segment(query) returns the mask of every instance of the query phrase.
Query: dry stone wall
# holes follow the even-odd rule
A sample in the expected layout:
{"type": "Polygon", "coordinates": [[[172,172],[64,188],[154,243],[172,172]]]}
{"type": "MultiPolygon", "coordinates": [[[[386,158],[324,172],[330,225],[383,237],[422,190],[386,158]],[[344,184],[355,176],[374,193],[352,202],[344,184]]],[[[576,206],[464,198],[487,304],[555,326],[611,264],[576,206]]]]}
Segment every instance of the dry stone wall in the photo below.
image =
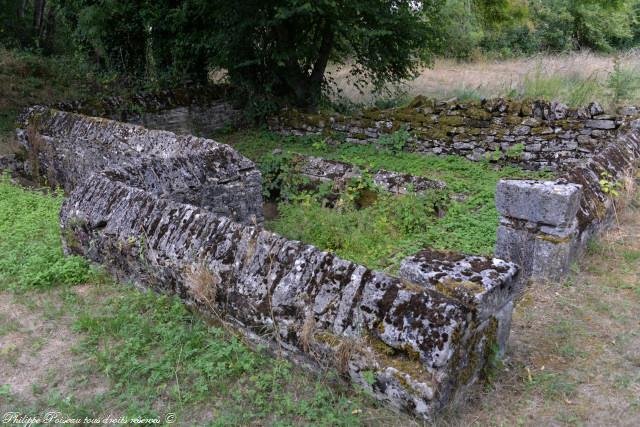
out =
{"type": "Polygon", "coordinates": [[[473,306],[429,288],[406,282],[355,264],[297,241],[291,241],[257,227],[248,227],[194,206],[178,203],[130,186],[109,173],[98,173],[77,188],[62,207],[61,222],[67,252],[84,256],[108,267],[118,278],[173,293],[210,314],[228,320],[241,328],[251,339],[266,340],[276,346],[325,366],[335,366],[353,382],[368,390],[377,398],[422,417],[429,418],[447,402],[476,379],[487,360],[497,339],[497,320],[490,315],[484,316],[473,306]]]}
{"type": "Polygon", "coordinates": [[[569,170],[556,182],[507,180],[499,182],[496,193],[496,204],[501,217],[497,235],[496,256],[514,262],[523,268],[522,277],[554,281],[559,281],[566,275],[572,263],[580,257],[591,238],[612,224],[616,213],[616,204],[620,207],[625,192],[632,189],[640,161],[640,122],[634,122],[630,129],[620,135],[584,164],[569,170]],[[616,189],[620,196],[611,193],[611,189],[616,189]]]}
{"type": "MultiPolygon", "coordinates": [[[[204,139],[41,107],[29,109],[22,117],[18,137],[29,153],[31,171],[47,178],[51,185],[62,185],[69,194],[61,210],[61,228],[66,253],[78,254],[103,265],[119,279],[132,281],[139,286],[175,294],[204,313],[236,327],[252,341],[267,345],[306,366],[333,368],[378,399],[427,420],[477,380],[497,347],[505,344],[505,304],[491,306],[484,302],[495,287],[508,289],[519,268],[505,262],[498,267],[505,273],[484,291],[469,287],[467,292],[389,276],[345,260],[301,242],[289,240],[261,228],[260,175],[252,163],[227,146],[204,139]]],[[[437,269],[441,263],[436,259],[421,260],[423,271],[431,261],[437,269]]],[[[476,263],[491,265],[488,259],[476,263]]],[[[446,283],[446,271],[440,275],[446,283]]]]}
{"type": "Polygon", "coordinates": [[[315,135],[331,133],[341,133],[349,143],[375,144],[384,136],[403,128],[408,130],[411,137],[404,150],[418,153],[459,155],[475,161],[486,159],[519,165],[524,168],[538,170],[567,170],[581,162],[594,156],[612,140],[619,130],[638,118],[638,110],[632,107],[624,108],[615,116],[605,114],[601,106],[594,102],[585,108],[571,109],[561,103],[540,101],[518,101],[501,99],[463,102],[453,101],[434,101],[419,96],[406,107],[386,110],[369,109],[352,116],[336,114],[307,114],[289,110],[270,120],[270,129],[288,135],[315,135]]]}
{"type": "Polygon", "coordinates": [[[261,176],[253,163],[229,147],[212,140],[185,135],[179,136],[169,131],[149,130],[139,126],[40,107],[34,107],[23,114],[17,134],[19,142],[26,148],[30,159],[27,165],[33,175],[45,177],[48,184],[53,187],[60,186],[69,193],[96,171],[111,170],[128,177],[129,183],[177,201],[204,207],[218,214],[228,216],[242,222],[251,224],[263,222],[261,176]]]}
{"type": "Polygon", "coordinates": [[[178,88],[170,90],[137,94],[126,97],[115,96],[94,100],[75,101],[55,104],[51,107],[59,110],[79,113],[84,115],[100,117],[144,126],[150,129],[157,129],[170,131],[179,134],[185,134],[208,137],[221,129],[242,125],[243,115],[242,110],[232,102],[232,92],[230,88],[222,85],[218,86],[209,85],[205,87],[178,88]]]}

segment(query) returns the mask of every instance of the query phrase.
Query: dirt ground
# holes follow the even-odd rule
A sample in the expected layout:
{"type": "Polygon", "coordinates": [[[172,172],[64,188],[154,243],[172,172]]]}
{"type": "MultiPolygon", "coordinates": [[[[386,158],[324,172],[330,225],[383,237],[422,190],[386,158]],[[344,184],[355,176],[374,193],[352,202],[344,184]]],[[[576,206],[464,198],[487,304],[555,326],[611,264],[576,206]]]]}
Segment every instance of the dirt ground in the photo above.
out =
{"type": "Polygon", "coordinates": [[[588,255],[574,268],[574,272],[565,284],[551,284],[532,287],[515,310],[508,357],[492,382],[477,393],[476,398],[452,410],[440,423],[446,426],[610,426],[640,426],[640,203],[636,200],[620,217],[621,227],[612,230],[591,246],[588,255]]]}
{"type": "MultiPolygon", "coordinates": [[[[78,400],[90,400],[108,390],[108,380],[95,373],[90,362],[74,350],[79,341],[78,335],[72,331],[73,316],[64,310],[59,291],[54,290],[49,292],[24,295],[14,295],[8,292],[0,292],[0,385],[9,385],[12,395],[17,396],[17,402],[3,402],[0,395],[0,413],[15,409],[15,405],[24,406],[37,406],[43,400],[57,395],[62,396],[72,395],[78,400]]],[[[73,291],[80,293],[92,285],[77,286],[73,291]]]]}

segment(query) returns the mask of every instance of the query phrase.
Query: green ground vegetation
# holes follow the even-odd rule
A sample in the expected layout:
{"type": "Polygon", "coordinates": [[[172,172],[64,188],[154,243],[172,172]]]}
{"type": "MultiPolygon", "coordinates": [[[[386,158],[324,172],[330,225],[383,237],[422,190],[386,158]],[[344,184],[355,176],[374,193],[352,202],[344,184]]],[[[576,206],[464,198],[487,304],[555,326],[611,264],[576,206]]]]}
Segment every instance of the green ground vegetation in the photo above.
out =
{"type": "Polygon", "coordinates": [[[394,270],[402,258],[425,247],[479,254],[492,254],[494,248],[498,216],[494,202],[496,182],[505,177],[549,178],[551,173],[529,172],[513,167],[486,162],[473,162],[457,156],[431,156],[396,150],[393,146],[379,147],[341,142],[336,138],[314,137],[284,137],[264,131],[243,131],[229,135],[222,135],[217,138],[231,144],[243,154],[256,161],[262,170],[267,190],[265,196],[273,197],[272,188],[285,189],[282,194],[277,194],[279,216],[266,224],[269,228],[290,238],[307,242],[373,268],[394,270]],[[444,190],[434,191],[422,196],[410,195],[394,197],[379,191],[373,201],[364,206],[357,199],[373,188],[365,177],[350,183],[343,194],[347,194],[337,208],[326,204],[322,189],[310,191],[289,176],[296,171],[291,167],[289,153],[298,153],[357,164],[365,170],[383,169],[417,175],[444,181],[448,187],[444,190]]]}
{"type": "Polygon", "coordinates": [[[63,257],[58,221],[58,216],[63,196],[60,192],[47,195],[33,191],[27,191],[10,184],[8,176],[1,176],[0,181],[0,254],[0,287],[23,290],[61,285],[69,285],[86,282],[91,275],[84,260],[79,257],[63,257]]]}
{"type": "MultiPolygon", "coordinates": [[[[301,371],[282,359],[275,359],[263,349],[251,349],[231,331],[218,325],[211,325],[192,313],[175,297],[147,293],[112,282],[81,258],[64,256],[61,248],[58,213],[62,200],[61,193],[48,194],[17,187],[5,175],[0,182],[0,293],[18,305],[24,304],[32,311],[45,311],[49,322],[70,320],[70,327],[79,337],[73,350],[85,363],[79,371],[69,367],[66,376],[73,379],[72,390],[59,390],[50,385],[36,384],[32,390],[37,399],[28,402],[12,392],[11,385],[0,382],[0,409],[36,414],[53,407],[72,418],[112,414],[147,418],[176,413],[179,424],[227,426],[236,425],[356,425],[360,423],[362,408],[388,416],[365,396],[344,388],[337,377],[315,377],[301,371]],[[88,396],[81,391],[97,374],[104,385],[101,392],[88,396]],[[91,283],[88,292],[79,292],[77,284],[91,283]],[[36,303],[45,299],[46,308],[36,303]]],[[[2,341],[0,356],[2,363],[17,363],[21,356],[2,341]]],[[[20,330],[14,323],[2,321],[0,337],[20,330]]]]}

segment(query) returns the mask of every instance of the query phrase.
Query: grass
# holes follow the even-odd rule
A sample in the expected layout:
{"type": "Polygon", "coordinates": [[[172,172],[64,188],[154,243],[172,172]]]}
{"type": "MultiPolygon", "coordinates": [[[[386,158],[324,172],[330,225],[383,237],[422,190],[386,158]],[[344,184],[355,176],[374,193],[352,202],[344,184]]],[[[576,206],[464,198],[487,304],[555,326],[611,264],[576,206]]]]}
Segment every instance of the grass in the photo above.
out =
{"type": "MultiPolygon", "coordinates": [[[[490,98],[500,96],[523,97],[537,97],[563,102],[573,106],[581,106],[592,101],[597,101],[612,111],[618,104],[640,104],[640,92],[638,85],[640,70],[640,51],[634,50],[614,56],[596,54],[587,51],[553,55],[539,55],[528,58],[520,58],[501,61],[482,60],[466,63],[460,63],[450,60],[438,59],[432,68],[424,69],[416,79],[388,88],[397,100],[413,99],[418,94],[440,99],[458,97],[462,99],[490,98]]],[[[375,104],[379,98],[392,105],[388,94],[378,94],[367,88],[361,92],[349,81],[349,69],[345,68],[332,73],[341,93],[341,102],[359,106],[375,104]]]]}
{"type": "MultiPolygon", "coordinates": [[[[0,183],[0,275],[4,298],[13,298],[12,307],[24,306],[28,312],[38,312],[46,322],[67,323],[72,335],[78,336],[73,353],[91,362],[78,371],[70,368],[65,377],[73,379],[70,390],[62,390],[49,384],[46,377],[31,386],[31,399],[26,399],[11,391],[11,384],[0,384],[4,395],[0,408],[7,410],[19,408],[26,413],[37,413],[53,406],[71,418],[111,414],[133,417],[154,418],[175,412],[180,423],[221,426],[257,424],[262,425],[357,425],[363,413],[389,416],[384,410],[377,409],[367,397],[344,388],[336,377],[316,377],[300,371],[285,360],[274,358],[263,349],[252,350],[235,334],[218,326],[208,324],[192,313],[175,297],[143,292],[111,282],[80,258],[63,256],[57,215],[62,197],[59,193],[48,194],[16,187],[5,176],[0,183]],[[81,397],[82,384],[97,375],[106,385],[101,392],[81,397]],[[91,280],[92,285],[74,286],[91,280]]],[[[48,337],[35,338],[29,338],[40,345],[28,347],[0,342],[0,357],[4,362],[17,367],[26,352],[40,354],[46,350],[48,337]]],[[[0,335],[19,343],[15,336],[23,326],[18,319],[11,319],[10,311],[1,317],[0,335]]]]}
{"type": "Polygon", "coordinates": [[[38,289],[60,285],[71,285],[85,282],[90,278],[91,273],[86,262],[78,257],[63,257],[58,224],[58,215],[62,202],[62,193],[44,194],[22,189],[10,183],[7,175],[0,177],[0,290],[7,289],[21,290],[38,289]]]}
{"type": "MultiPolygon", "coordinates": [[[[497,167],[487,162],[474,162],[455,156],[429,156],[415,153],[382,151],[373,146],[343,143],[327,144],[316,138],[283,137],[263,131],[247,131],[217,138],[234,146],[237,150],[261,164],[271,166],[269,153],[276,149],[286,152],[297,152],[356,164],[365,168],[393,170],[444,181],[448,189],[423,197],[410,196],[394,197],[380,195],[371,206],[360,209],[333,209],[323,206],[322,201],[311,198],[301,198],[279,204],[279,218],[267,224],[269,228],[290,238],[303,241],[334,252],[343,257],[379,269],[395,269],[403,258],[425,247],[479,254],[491,254],[494,250],[498,217],[494,201],[496,184],[499,179],[509,177],[543,178],[553,176],[548,173],[526,172],[514,167],[497,167]],[[455,199],[448,198],[452,194],[458,195],[455,199]]],[[[268,180],[270,175],[263,170],[263,174],[268,180]]]]}

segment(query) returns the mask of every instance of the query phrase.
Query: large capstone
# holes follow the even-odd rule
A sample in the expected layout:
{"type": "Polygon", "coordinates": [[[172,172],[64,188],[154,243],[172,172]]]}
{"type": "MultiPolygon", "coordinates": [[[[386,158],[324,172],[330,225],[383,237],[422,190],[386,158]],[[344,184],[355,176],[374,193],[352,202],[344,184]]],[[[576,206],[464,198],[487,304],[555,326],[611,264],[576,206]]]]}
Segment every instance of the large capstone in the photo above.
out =
{"type": "Polygon", "coordinates": [[[501,215],[536,223],[540,223],[563,227],[570,225],[573,221],[580,205],[581,189],[580,185],[563,182],[556,182],[532,180],[502,180],[497,183],[496,198],[496,208],[501,215]]]}
{"type": "Polygon", "coordinates": [[[470,307],[476,309],[482,322],[492,319],[498,319],[498,344],[501,352],[505,351],[508,339],[514,300],[518,284],[519,266],[499,259],[480,256],[474,256],[426,249],[403,260],[399,272],[401,278],[429,289],[436,290],[457,300],[470,307]]]}

